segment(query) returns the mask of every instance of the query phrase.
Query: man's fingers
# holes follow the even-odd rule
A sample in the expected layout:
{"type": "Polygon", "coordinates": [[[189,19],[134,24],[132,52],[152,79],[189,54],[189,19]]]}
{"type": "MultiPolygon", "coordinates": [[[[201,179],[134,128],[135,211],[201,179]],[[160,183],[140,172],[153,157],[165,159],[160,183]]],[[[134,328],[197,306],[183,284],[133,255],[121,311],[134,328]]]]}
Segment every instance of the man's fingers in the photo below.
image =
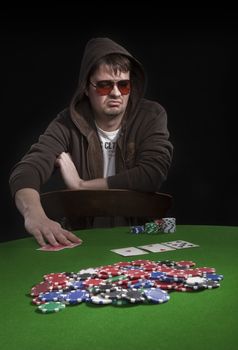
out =
{"type": "Polygon", "coordinates": [[[55,236],[52,232],[47,232],[49,233],[45,233],[44,235],[50,245],[51,244],[52,246],[56,246],[59,245],[59,242],[55,236]]]}
{"type": "Polygon", "coordinates": [[[68,240],[69,240],[74,243],[82,243],[82,240],[71,232],[66,230],[63,230],[66,232],[64,233],[68,240]]]}
{"type": "Polygon", "coordinates": [[[46,245],[47,244],[44,239],[41,233],[39,232],[38,232],[34,234],[33,235],[40,246],[42,246],[42,247],[46,245]]]}
{"type": "Polygon", "coordinates": [[[52,221],[51,220],[50,225],[43,225],[43,229],[35,229],[33,235],[40,246],[44,246],[47,244],[51,244],[49,245],[55,246],[59,245],[59,244],[68,246],[72,244],[73,243],[80,243],[83,241],[71,232],[62,228],[59,223],[57,223],[52,221]]]}

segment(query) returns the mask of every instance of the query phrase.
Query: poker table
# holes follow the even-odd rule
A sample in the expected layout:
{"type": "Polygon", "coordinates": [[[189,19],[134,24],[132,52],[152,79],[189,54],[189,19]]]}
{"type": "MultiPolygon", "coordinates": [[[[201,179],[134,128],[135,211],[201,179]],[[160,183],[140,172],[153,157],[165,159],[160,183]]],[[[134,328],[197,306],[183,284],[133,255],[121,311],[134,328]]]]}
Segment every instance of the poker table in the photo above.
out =
{"type": "Polygon", "coordinates": [[[4,350],[38,350],[46,349],[69,350],[80,349],[86,350],[137,349],[204,349],[236,349],[238,342],[238,296],[237,292],[238,282],[237,276],[238,258],[238,227],[178,225],[175,233],[143,234],[133,235],[128,227],[76,231],[77,235],[83,239],[83,244],[77,247],[54,252],[39,251],[36,241],[32,237],[0,243],[1,275],[0,347],[4,350]],[[219,288],[193,292],[171,291],[169,301],[163,304],[131,304],[127,306],[99,305],[84,303],[73,306],[68,306],[60,312],[48,314],[39,313],[36,306],[32,304],[29,294],[32,286],[43,280],[43,275],[52,272],[77,271],[91,267],[111,264],[121,261],[129,261],[146,258],[152,260],[192,260],[200,267],[215,267],[217,273],[225,275],[219,288]],[[112,249],[156,243],[168,242],[173,240],[185,240],[199,245],[199,247],[135,256],[123,257],[110,251],[112,249]]]}

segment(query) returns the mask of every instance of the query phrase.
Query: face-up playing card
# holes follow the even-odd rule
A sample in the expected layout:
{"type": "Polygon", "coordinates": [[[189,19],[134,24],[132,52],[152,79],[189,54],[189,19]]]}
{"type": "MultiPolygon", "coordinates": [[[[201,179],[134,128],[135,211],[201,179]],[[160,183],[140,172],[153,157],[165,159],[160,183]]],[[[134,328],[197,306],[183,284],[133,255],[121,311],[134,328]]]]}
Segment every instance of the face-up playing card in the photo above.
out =
{"type": "Polygon", "coordinates": [[[141,249],[134,247],[125,247],[127,248],[113,249],[111,251],[123,256],[129,256],[138,255],[147,254],[149,253],[141,249]]]}
{"type": "Polygon", "coordinates": [[[199,245],[189,242],[181,240],[175,240],[177,241],[163,242],[164,245],[171,247],[175,249],[181,249],[188,248],[199,247],[199,245]]]}
{"type": "Polygon", "coordinates": [[[138,248],[144,249],[151,252],[162,252],[175,250],[175,248],[170,247],[163,244],[155,243],[157,244],[152,244],[140,246],[138,248]]]}

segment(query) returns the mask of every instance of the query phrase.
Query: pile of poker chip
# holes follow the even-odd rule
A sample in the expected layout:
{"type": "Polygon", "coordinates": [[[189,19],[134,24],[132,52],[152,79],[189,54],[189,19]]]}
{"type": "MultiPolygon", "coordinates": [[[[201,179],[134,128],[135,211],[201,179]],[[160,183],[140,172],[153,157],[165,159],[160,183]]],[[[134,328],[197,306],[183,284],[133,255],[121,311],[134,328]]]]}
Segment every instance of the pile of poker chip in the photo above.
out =
{"type": "Polygon", "coordinates": [[[88,304],[123,306],[139,304],[162,304],[170,301],[171,291],[186,292],[193,292],[212,289],[220,287],[220,282],[224,276],[216,273],[216,269],[212,267],[195,267],[195,262],[191,261],[174,261],[168,260],[160,261],[142,260],[141,259],[128,262],[118,262],[111,265],[85,269],[78,272],[70,272],[50,273],[43,276],[43,280],[31,288],[32,303],[38,308],[35,310],[44,314],[61,311],[69,305],[75,306],[84,302],[88,304]]]}
{"type": "Polygon", "coordinates": [[[143,225],[131,226],[130,230],[132,234],[139,234],[143,233],[148,234],[167,233],[174,233],[176,230],[176,219],[172,217],[166,217],[168,218],[163,218],[154,220],[149,222],[147,222],[143,225]]]}

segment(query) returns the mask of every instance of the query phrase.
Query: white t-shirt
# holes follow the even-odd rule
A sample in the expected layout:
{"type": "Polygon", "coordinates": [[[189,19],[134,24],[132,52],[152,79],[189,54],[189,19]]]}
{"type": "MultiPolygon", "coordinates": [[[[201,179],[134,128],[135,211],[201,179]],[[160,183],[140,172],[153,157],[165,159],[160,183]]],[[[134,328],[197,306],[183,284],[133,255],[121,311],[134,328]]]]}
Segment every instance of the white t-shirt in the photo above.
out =
{"type": "Polygon", "coordinates": [[[109,176],[115,175],[115,158],[116,146],[116,142],[119,136],[119,132],[120,128],[114,131],[105,131],[100,128],[96,125],[101,143],[102,148],[103,152],[104,166],[104,178],[108,177],[109,176]]]}

